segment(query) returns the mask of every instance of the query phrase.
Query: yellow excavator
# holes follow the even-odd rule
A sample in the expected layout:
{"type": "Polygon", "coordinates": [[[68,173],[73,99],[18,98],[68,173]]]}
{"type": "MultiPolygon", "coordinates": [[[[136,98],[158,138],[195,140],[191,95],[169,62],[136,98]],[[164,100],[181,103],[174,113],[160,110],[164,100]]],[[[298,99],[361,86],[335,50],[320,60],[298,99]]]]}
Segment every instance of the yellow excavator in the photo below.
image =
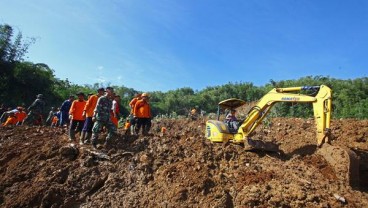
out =
{"type": "Polygon", "coordinates": [[[238,127],[235,131],[226,123],[219,120],[220,116],[220,109],[235,109],[247,103],[243,100],[232,98],[219,102],[218,116],[217,120],[208,120],[206,123],[206,130],[205,134],[206,138],[213,142],[223,142],[244,143],[246,150],[259,149],[269,151],[278,151],[278,146],[275,150],[275,145],[261,141],[251,139],[250,136],[266,116],[274,104],[279,102],[300,103],[312,103],[314,112],[314,117],[317,128],[316,137],[316,146],[320,148],[317,152],[325,158],[339,173],[335,173],[341,176],[340,178],[352,184],[356,183],[359,177],[359,163],[356,155],[353,151],[339,147],[336,147],[328,144],[331,132],[330,128],[332,101],[332,90],[326,85],[319,86],[306,86],[298,87],[274,88],[261,98],[256,105],[251,108],[245,119],[239,122],[238,127]],[[337,161],[342,158],[351,158],[347,163],[341,164],[337,161]],[[300,93],[309,91],[314,91],[318,93],[314,96],[300,93]]]}

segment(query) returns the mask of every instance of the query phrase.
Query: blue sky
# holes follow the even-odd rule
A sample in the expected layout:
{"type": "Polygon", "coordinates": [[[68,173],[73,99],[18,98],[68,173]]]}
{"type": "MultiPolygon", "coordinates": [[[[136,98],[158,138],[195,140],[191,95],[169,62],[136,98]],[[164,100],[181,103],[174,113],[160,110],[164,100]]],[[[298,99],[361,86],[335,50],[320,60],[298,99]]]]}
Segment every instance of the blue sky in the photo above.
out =
{"type": "Polygon", "coordinates": [[[314,0],[156,0],[0,0],[0,24],[9,24],[22,32],[24,37],[37,37],[36,43],[30,47],[27,60],[37,63],[47,63],[55,72],[56,77],[69,80],[78,84],[92,84],[96,82],[115,85],[122,85],[142,91],[164,91],[185,87],[200,90],[208,86],[222,85],[231,82],[251,82],[257,85],[264,85],[271,79],[276,80],[293,79],[310,75],[320,75],[346,79],[368,76],[368,1],[314,0]]]}

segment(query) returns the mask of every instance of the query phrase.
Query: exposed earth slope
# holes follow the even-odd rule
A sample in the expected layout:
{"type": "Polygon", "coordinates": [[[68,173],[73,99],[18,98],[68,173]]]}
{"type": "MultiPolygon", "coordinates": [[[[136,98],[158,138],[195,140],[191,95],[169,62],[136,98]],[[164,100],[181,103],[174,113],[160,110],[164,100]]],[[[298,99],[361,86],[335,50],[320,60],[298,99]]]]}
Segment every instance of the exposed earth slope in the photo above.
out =
{"type": "Polygon", "coordinates": [[[285,154],[258,152],[245,152],[240,144],[214,144],[205,139],[204,134],[205,120],[192,121],[184,119],[156,121],[152,129],[153,136],[125,136],[120,132],[118,137],[113,141],[111,147],[104,148],[102,136],[98,150],[93,150],[91,145],[82,145],[69,143],[64,130],[45,127],[0,127],[0,207],[189,207],[368,207],[368,120],[333,120],[331,125],[334,138],[331,144],[352,149],[360,158],[360,180],[353,187],[338,178],[338,173],[316,152],[315,129],[313,119],[275,118],[265,126],[260,126],[253,138],[277,142],[285,154]],[[168,129],[163,136],[158,130],[164,126],[168,129]]]}

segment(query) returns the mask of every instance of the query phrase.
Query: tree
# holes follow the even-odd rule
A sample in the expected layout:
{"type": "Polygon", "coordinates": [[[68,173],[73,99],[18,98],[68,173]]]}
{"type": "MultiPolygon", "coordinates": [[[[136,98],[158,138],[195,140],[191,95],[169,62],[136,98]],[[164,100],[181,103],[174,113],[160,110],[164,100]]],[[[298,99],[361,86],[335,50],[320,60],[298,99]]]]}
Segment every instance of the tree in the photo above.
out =
{"type": "Polygon", "coordinates": [[[10,62],[23,61],[23,56],[27,53],[29,46],[35,42],[35,38],[31,38],[25,41],[22,40],[22,33],[20,32],[19,31],[12,43],[12,39],[14,34],[13,29],[10,25],[4,24],[6,25],[0,25],[0,60],[3,62],[10,62]]]}

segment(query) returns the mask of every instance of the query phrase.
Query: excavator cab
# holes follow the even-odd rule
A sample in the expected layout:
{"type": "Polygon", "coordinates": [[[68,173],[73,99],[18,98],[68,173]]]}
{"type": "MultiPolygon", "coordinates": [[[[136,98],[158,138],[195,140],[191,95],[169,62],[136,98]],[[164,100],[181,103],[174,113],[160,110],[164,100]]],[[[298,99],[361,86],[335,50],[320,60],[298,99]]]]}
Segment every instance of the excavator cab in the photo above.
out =
{"type": "MultiPolygon", "coordinates": [[[[237,131],[237,129],[232,129],[232,127],[227,122],[219,120],[223,117],[222,116],[223,112],[227,112],[230,113],[230,111],[238,108],[246,104],[246,101],[239,99],[235,98],[231,98],[221,101],[218,105],[217,116],[217,120],[211,120],[207,121],[206,133],[206,137],[212,141],[215,142],[222,142],[226,141],[226,142],[233,138],[237,131]]],[[[225,118],[227,114],[228,113],[225,113],[225,118]]]]}
{"type": "Polygon", "coordinates": [[[235,115],[236,109],[246,104],[246,101],[239,99],[234,98],[230,98],[220,102],[218,105],[218,121],[220,117],[220,112],[223,111],[225,112],[225,117],[224,121],[228,127],[230,133],[236,133],[241,122],[235,115]],[[232,115],[232,112],[234,112],[234,115],[232,115]]]}
{"type": "Polygon", "coordinates": [[[218,108],[218,121],[219,119],[219,118],[221,110],[226,110],[226,109],[230,110],[232,109],[236,109],[246,104],[246,101],[239,99],[235,98],[232,98],[224,100],[220,102],[219,101],[218,108]]]}

